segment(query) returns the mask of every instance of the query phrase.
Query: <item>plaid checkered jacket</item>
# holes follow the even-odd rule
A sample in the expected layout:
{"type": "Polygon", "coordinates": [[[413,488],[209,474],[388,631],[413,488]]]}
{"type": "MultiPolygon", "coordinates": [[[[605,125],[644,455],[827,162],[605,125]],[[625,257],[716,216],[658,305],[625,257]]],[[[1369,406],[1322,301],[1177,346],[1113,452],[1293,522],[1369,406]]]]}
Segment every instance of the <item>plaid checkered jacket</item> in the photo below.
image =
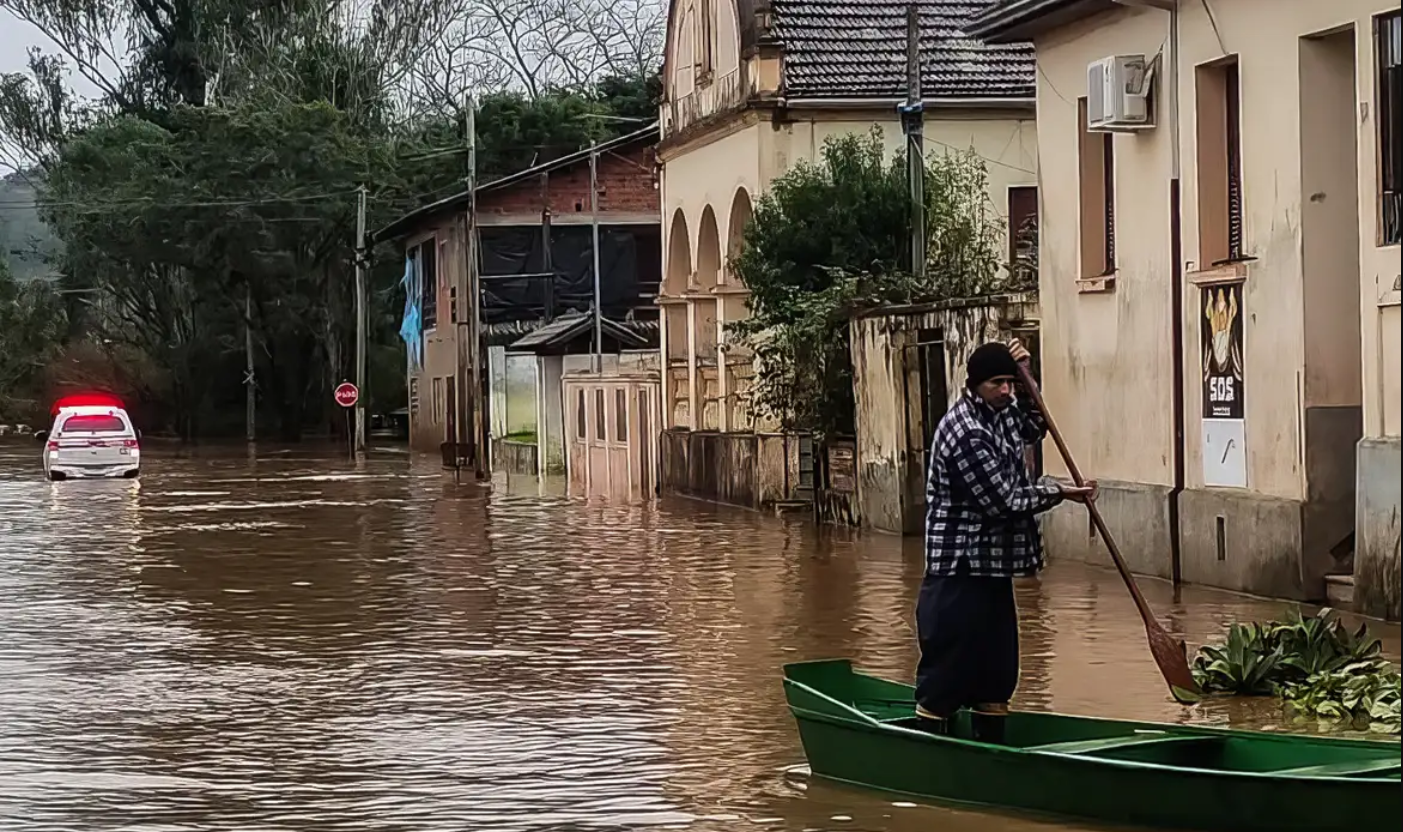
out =
{"type": "Polygon", "coordinates": [[[970,574],[982,576],[1024,576],[1036,573],[1043,565],[1040,533],[1034,516],[1062,502],[1060,485],[1048,478],[1032,483],[1023,454],[1025,443],[1040,442],[1048,429],[1038,410],[1016,402],[997,412],[968,390],[941,420],[935,432],[928,466],[926,532],[926,572],[932,575],[952,575],[961,559],[967,560],[970,574]]]}

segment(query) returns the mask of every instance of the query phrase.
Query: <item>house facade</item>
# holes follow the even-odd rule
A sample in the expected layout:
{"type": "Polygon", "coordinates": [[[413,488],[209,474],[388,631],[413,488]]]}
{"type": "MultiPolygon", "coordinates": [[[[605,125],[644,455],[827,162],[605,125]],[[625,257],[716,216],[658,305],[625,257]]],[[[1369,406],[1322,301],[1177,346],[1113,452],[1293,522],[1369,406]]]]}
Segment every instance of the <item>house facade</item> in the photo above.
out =
{"type": "MultiPolygon", "coordinates": [[[[1349,600],[1362,612],[1395,618],[1399,615],[1400,328],[1399,305],[1403,30],[1396,5],[1380,0],[1228,0],[1181,4],[1171,0],[1007,0],[981,13],[969,31],[990,43],[1033,41],[1037,56],[1038,146],[1042,157],[1066,162],[1041,168],[1040,289],[1043,382],[1047,400],[1083,470],[1101,481],[1100,505],[1134,571],[1278,597],[1349,600]]],[[[1100,560],[1105,545],[1089,536],[1083,512],[1069,506],[1051,513],[1045,530],[1052,556],[1100,560]]],[[[1050,472],[1064,473],[1060,460],[1047,455],[1050,472]]]]}
{"type": "MultiPolygon", "coordinates": [[[[564,474],[566,441],[560,385],[564,372],[590,360],[593,326],[581,318],[592,318],[594,270],[589,153],[588,149],[480,185],[477,189],[475,235],[471,249],[476,260],[479,304],[470,302],[467,237],[469,194],[464,192],[420,208],[374,233],[373,241],[403,240],[406,259],[406,287],[417,298],[417,327],[407,327],[410,447],[415,451],[434,452],[458,434],[456,426],[472,412],[472,393],[460,392],[474,360],[482,363],[484,416],[494,441],[508,437],[537,446],[534,453],[515,448],[510,458],[536,462],[535,474],[564,474]],[[473,344],[472,312],[477,311],[479,339],[473,344]]],[[[653,153],[657,124],[604,142],[595,149],[602,313],[609,326],[604,328],[606,360],[616,361],[620,350],[657,347],[657,289],[661,279],[661,240],[658,191],[653,153]]]]}
{"type": "MultiPolygon", "coordinates": [[[[664,452],[663,485],[691,482],[695,496],[738,494],[741,503],[780,500],[801,477],[785,466],[798,465],[803,454],[774,436],[775,449],[762,447],[777,426],[760,422],[744,404],[753,371],[752,358],[726,339],[725,324],[746,317],[747,289],[729,272],[728,260],[740,251],[744,227],[772,181],[801,160],[816,160],[827,137],[881,127],[889,150],[905,146],[897,107],[906,97],[906,3],[783,0],[671,0],[665,56],[660,161],[664,256],[660,325],[662,419],[665,432],[717,434],[715,441],[678,436],[664,452]],[[725,483],[695,476],[697,449],[740,461],[717,469],[725,483]],[[772,458],[781,470],[756,471],[758,461],[772,458]],[[779,490],[743,485],[773,481],[779,490]]],[[[919,0],[926,151],[973,149],[987,160],[991,202],[1006,214],[1035,211],[1038,161],[1034,117],[1034,67],[1030,46],[984,46],[960,32],[973,5],[953,0],[919,0]]]]}

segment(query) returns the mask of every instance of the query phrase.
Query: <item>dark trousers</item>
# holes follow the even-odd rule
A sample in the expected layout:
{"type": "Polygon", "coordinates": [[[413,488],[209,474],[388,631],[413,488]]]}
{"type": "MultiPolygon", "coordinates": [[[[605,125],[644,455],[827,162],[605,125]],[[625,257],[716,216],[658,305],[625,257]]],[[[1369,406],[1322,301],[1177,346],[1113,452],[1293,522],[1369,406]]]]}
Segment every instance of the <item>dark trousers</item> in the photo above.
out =
{"type": "Polygon", "coordinates": [[[920,653],[915,694],[917,703],[936,716],[949,717],[962,708],[1009,703],[1016,688],[1019,674],[1018,621],[1012,579],[970,576],[964,562],[955,576],[925,576],[919,593],[916,614],[920,653]]]}

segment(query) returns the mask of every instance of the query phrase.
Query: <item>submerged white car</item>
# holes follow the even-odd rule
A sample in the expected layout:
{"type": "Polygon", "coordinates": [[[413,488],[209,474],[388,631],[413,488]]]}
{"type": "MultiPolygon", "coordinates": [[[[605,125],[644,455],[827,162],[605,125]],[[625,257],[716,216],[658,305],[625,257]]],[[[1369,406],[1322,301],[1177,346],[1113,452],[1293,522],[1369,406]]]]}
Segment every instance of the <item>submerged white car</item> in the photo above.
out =
{"type": "Polygon", "coordinates": [[[46,441],[43,461],[45,475],[48,480],[63,480],[73,478],[137,478],[140,472],[140,435],[124,408],[108,405],[60,406],[49,431],[37,435],[46,441]]]}

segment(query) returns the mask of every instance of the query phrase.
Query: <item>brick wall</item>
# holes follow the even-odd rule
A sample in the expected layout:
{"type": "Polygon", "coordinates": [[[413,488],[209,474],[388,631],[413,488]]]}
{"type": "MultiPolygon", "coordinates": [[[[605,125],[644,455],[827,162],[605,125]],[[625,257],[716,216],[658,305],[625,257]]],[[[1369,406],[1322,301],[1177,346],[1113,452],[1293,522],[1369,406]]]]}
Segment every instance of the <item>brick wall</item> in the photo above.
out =
{"type": "MultiPolygon", "coordinates": [[[[660,214],[660,191],[654,187],[654,160],[652,147],[641,143],[600,155],[597,166],[597,176],[600,189],[598,206],[601,215],[613,212],[660,214]]],[[[548,175],[548,195],[552,216],[589,213],[590,207],[589,184],[589,166],[587,158],[569,167],[550,171],[548,175]]],[[[529,177],[506,187],[481,193],[478,200],[479,210],[483,215],[539,214],[542,206],[541,177],[529,177]]]]}

